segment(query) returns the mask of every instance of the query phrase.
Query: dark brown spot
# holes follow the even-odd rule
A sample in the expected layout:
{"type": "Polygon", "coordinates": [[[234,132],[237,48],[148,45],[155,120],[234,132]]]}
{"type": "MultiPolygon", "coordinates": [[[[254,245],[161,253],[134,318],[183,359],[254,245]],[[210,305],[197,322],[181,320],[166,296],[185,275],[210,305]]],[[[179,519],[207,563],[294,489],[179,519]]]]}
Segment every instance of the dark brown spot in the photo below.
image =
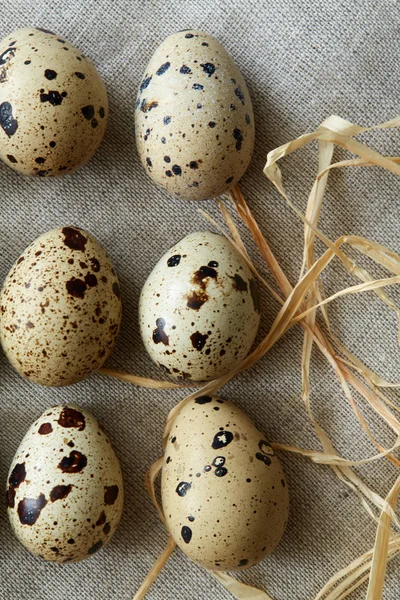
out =
{"type": "Polygon", "coordinates": [[[91,120],[93,119],[95,112],[94,107],[91,105],[87,105],[83,107],[82,106],[81,111],[85,119],[90,121],[91,120]]]}
{"type": "Polygon", "coordinates": [[[85,281],[71,277],[73,278],[66,282],[66,289],[70,295],[76,298],[82,299],[84,298],[84,294],[87,288],[85,281]]]}
{"type": "Polygon", "coordinates": [[[50,434],[53,430],[51,423],[47,423],[49,422],[42,424],[39,429],[38,432],[40,435],[46,435],[50,434]]]}
{"type": "Polygon", "coordinates": [[[7,158],[10,162],[15,163],[17,163],[18,162],[16,158],[12,155],[11,154],[7,154],[7,158]]]}
{"type": "Polygon", "coordinates": [[[243,106],[245,103],[245,101],[244,94],[241,89],[239,85],[235,90],[235,95],[238,97],[242,104],[243,106]]]}
{"type": "Polygon", "coordinates": [[[92,271],[96,273],[100,271],[100,264],[97,258],[94,257],[90,259],[90,260],[92,271]]]}
{"type": "Polygon", "coordinates": [[[98,281],[97,280],[97,276],[92,273],[88,273],[85,277],[85,282],[89,287],[93,287],[97,286],[98,281]]]}
{"type": "Polygon", "coordinates": [[[78,451],[73,451],[70,452],[69,456],[65,456],[61,461],[58,466],[64,473],[78,473],[82,471],[86,467],[87,463],[87,459],[85,455],[78,451]]]}
{"type": "Polygon", "coordinates": [[[261,461],[268,466],[271,464],[271,459],[266,455],[259,452],[256,453],[256,458],[261,461]]]}
{"type": "Polygon", "coordinates": [[[85,250],[85,246],[88,240],[85,236],[83,236],[81,232],[75,228],[71,227],[65,227],[61,230],[64,236],[64,242],[66,246],[73,250],[83,251],[85,250]]]}
{"type": "Polygon", "coordinates": [[[214,436],[212,447],[214,449],[219,449],[225,447],[230,444],[233,440],[234,438],[233,433],[229,431],[224,430],[219,432],[214,436]]]}
{"type": "Polygon", "coordinates": [[[211,63],[208,62],[200,65],[203,69],[209,78],[210,77],[212,76],[216,69],[215,65],[211,63]]]}
{"type": "Polygon", "coordinates": [[[167,334],[165,333],[164,328],[166,324],[165,320],[162,318],[158,318],[156,321],[156,327],[153,331],[152,338],[154,343],[157,344],[162,343],[166,346],[170,345],[169,344],[169,338],[167,334]]]}
{"type": "Polygon", "coordinates": [[[209,396],[201,396],[195,399],[195,403],[202,405],[205,404],[212,402],[212,398],[209,396]]]}
{"type": "Polygon", "coordinates": [[[110,532],[111,528],[110,523],[106,523],[103,528],[103,530],[104,534],[108,535],[110,532]]]}
{"type": "Polygon", "coordinates": [[[106,516],[104,511],[100,514],[99,518],[96,523],[96,526],[100,526],[104,524],[106,521],[106,516]]]}
{"type": "Polygon", "coordinates": [[[261,440],[258,445],[261,452],[261,453],[265,454],[274,455],[273,449],[270,446],[267,441],[263,440],[261,440]]]}
{"type": "Polygon", "coordinates": [[[18,121],[13,118],[12,110],[13,111],[12,105],[8,102],[2,102],[0,105],[0,125],[8,137],[13,136],[18,128],[18,121]]]}
{"type": "Polygon", "coordinates": [[[191,483],[182,481],[182,482],[179,483],[175,490],[178,496],[182,497],[186,496],[187,492],[189,491],[191,487],[191,483]]]}
{"type": "Polygon", "coordinates": [[[103,542],[101,541],[99,541],[91,547],[88,551],[88,554],[93,555],[91,554],[95,554],[98,550],[100,550],[103,544],[103,542]]]}
{"type": "Polygon", "coordinates": [[[181,255],[172,255],[167,261],[168,268],[169,267],[174,267],[179,265],[181,259],[181,255]]]}
{"type": "Polygon", "coordinates": [[[140,87],[139,93],[142,93],[149,85],[152,79],[152,76],[149,76],[144,79],[141,84],[140,87]]]}
{"type": "Polygon", "coordinates": [[[187,307],[188,307],[194,310],[199,310],[208,299],[208,295],[204,292],[203,291],[199,292],[194,291],[188,296],[187,297],[187,307]]]}
{"type": "Polygon", "coordinates": [[[215,269],[207,266],[201,266],[199,270],[194,273],[192,280],[193,283],[198,285],[204,290],[207,285],[206,279],[209,278],[217,279],[217,273],[215,269]]]}
{"type": "Polygon", "coordinates": [[[148,112],[157,107],[158,107],[158,102],[156,101],[148,101],[145,99],[143,99],[141,104],[140,109],[143,112],[148,112]]]}
{"type": "Polygon", "coordinates": [[[53,502],[66,498],[70,492],[72,488],[71,484],[67,485],[58,485],[53,488],[50,493],[50,500],[53,502]]]}
{"type": "Polygon", "coordinates": [[[193,347],[197,350],[201,351],[204,347],[205,343],[209,336],[206,334],[202,335],[201,333],[197,331],[197,332],[193,333],[190,337],[192,344],[193,347]]]}
{"type": "Polygon", "coordinates": [[[192,532],[191,528],[187,526],[183,526],[181,530],[181,534],[183,541],[187,544],[189,544],[192,538],[192,532]]]}
{"type": "Polygon", "coordinates": [[[25,498],[19,502],[17,510],[21,524],[31,526],[35,524],[40,515],[41,511],[47,503],[47,501],[44,494],[40,494],[37,498],[25,498]]]}
{"type": "Polygon", "coordinates": [[[159,67],[157,71],[156,70],[156,75],[160,76],[164,74],[168,69],[170,66],[170,62],[167,62],[165,63],[159,67]]]}
{"type": "Polygon", "coordinates": [[[84,430],[86,425],[84,416],[81,412],[74,409],[70,407],[64,407],[62,411],[58,420],[58,424],[63,427],[70,428],[76,428],[80,431],[84,430]]]}
{"type": "Polygon", "coordinates": [[[16,493],[14,488],[10,486],[8,490],[6,492],[6,506],[9,508],[14,508],[15,504],[15,497],[16,493]]]}
{"type": "Polygon", "coordinates": [[[116,298],[120,298],[120,288],[117,282],[114,282],[112,286],[112,289],[113,293],[118,297],[116,298]]]}
{"type": "Polygon", "coordinates": [[[51,69],[46,69],[44,72],[46,79],[50,80],[54,80],[57,76],[57,72],[51,69]]]}
{"type": "Polygon", "coordinates": [[[26,476],[25,462],[20,464],[16,464],[10,475],[9,480],[9,485],[15,488],[19,487],[20,484],[25,480],[26,476]]]}
{"type": "Polygon", "coordinates": [[[106,505],[113,505],[117,499],[119,493],[119,489],[117,485],[114,485],[110,486],[105,486],[104,491],[105,489],[104,496],[104,501],[106,505]]]}
{"type": "Polygon", "coordinates": [[[257,313],[260,313],[260,298],[258,288],[256,282],[252,278],[249,282],[250,286],[250,291],[253,303],[254,309],[257,313]]]}
{"type": "Polygon", "coordinates": [[[248,284],[237,274],[236,273],[234,277],[230,276],[230,277],[233,281],[233,286],[235,290],[242,292],[247,292],[248,288],[248,284]]]}
{"type": "Polygon", "coordinates": [[[62,93],[60,95],[60,92],[56,90],[49,90],[49,92],[47,93],[41,93],[40,95],[40,99],[42,103],[48,102],[53,106],[60,106],[66,94],[62,93]]]}
{"type": "Polygon", "coordinates": [[[233,132],[233,136],[236,141],[236,145],[235,146],[237,151],[240,151],[242,147],[243,137],[241,130],[237,128],[235,128],[233,132]]]}

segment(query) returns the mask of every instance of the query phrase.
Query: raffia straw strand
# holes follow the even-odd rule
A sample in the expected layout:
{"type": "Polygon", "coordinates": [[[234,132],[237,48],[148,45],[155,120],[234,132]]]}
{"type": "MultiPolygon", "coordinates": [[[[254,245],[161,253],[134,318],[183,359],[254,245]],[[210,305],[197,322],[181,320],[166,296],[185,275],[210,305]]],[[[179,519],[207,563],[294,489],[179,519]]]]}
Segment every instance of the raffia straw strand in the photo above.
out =
{"type": "MultiPolygon", "coordinates": [[[[243,219],[252,234],[256,231],[258,235],[254,235],[255,240],[261,252],[268,264],[271,260],[273,267],[273,271],[276,276],[278,284],[284,290],[292,289],[286,277],[281,270],[265,239],[261,239],[262,235],[239,189],[236,186],[231,193],[231,197],[238,212],[239,216],[243,219]],[[266,252],[265,247],[268,247],[266,252]]],[[[352,482],[333,466],[335,472],[343,482],[359,495],[360,500],[371,516],[376,519],[357,490],[357,486],[366,491],[369,499],[378,507],[382,505],[383,499],[376,495],[363,484],[358,476],[351,472],[351,476],[352,482]]],[[[334,370],[338,376],[343,387],[343,377],[335,360],[331,346],[317,325],[315,325],[315,338],[319,348],[333,366],[334,370]]],[[[312,416],[308,406],[309,415],[317,432],[319,438],[327,438],[321,427],[316,424],[315,420],[312,416]]],[[[345,389],[346,395],[351,398],[347,387],[345,389]]],[[[303,322],[302,326],[310,326],[308,325],[303,322]]],[[[346,473],[350,475],[350,470],[346,473]]],[[[385,507],[390,511],[390,507],[385,507]]]]}
{"type": "MultiPolygon", "coordinates": [[[[379,600],[382,596],[384,579],[388,557],[389,539],[388,526],[390,522],[390,518],[386,511],[383,511],[379,521],[377,535],[373,551],[372,565],[367,595],[367,600],[379,600]]],[[[331,117],[319,127],[319,132],[326,127],[337,130],[339,136],[333,141],[357,153],[368,164],[380,165],[398,174],[397,161],[392,161],[365,147],[354,140],[348,139],[344,145],[339,133],[345,133],[350,136],[366,130],[336,117],[331,117]]],[[[269,154],[265,171],[268,176],[291,207],[297,212],[287,197],[283,188],[281,176],[279,169],[274,163],[282,157],[290,153],[295,146],[300,147],[310,140],[313,136],[302,136],[302,137],[269,154]]],[[[393,487],[386,500],[393,508],[397,503],[400,485],[400,477],[393,487]]],[[[388,127],[399,126],[400,120],[398,118],[377,127],[388,127]]],[[[399,314],[398,310],[386,296],[379,294],[381,298],[399,314]]],[[[326,164],[325,171],[320,172],[319,177],[327,172],[330,167],[326,164]]],[[[364,375],[362,365],[356,365],[364,375]]],[[[399,426],[396,418],[394,423],[396,430],[399,426]]],[[[318,139],[326,139],[317,132],[318,139]]],[[[374,399],[374,407],[376,410],[376,393],[374,399]]],[[[366,382],[370,380],[367,372],[366,382]]],[[[358,272],[365,276],[365,272],[358,272]]],[[[372,250],[376,249],[371,244],[372,250]]],[[[314,218],[314,226],[317,222],[314,218]]],[[[368,398],[367,394],[362,395],[368,398]]],[[[393,258],[393,252],[390,257],[393,258]]]]}
{"type": "Polygon", "coordinates": [[[97,372],[103,375],[111,377],[127,382],[132,383],[140,387],[150,388],[155,389],[169,389],[186,388],[190,386],[182,384],[177,384],[172,382],[159,380],[155,380],[148,378],[141,377],[130,374],[117,370],[103,367],[97,372]]]}
{"type": "MultiPolygon", "coordinates": [[[[350,584],[360,576],[360,574],[370,569],[372,560],[373,548],[356,559],[346,567],[340,570],[333,576],[329,580],[316,596],[315,600],[339,600],[331,594],[337,590],[338,583],[342,580],[344,584],[346,581],[350,584]]],[[[400,535],[393,537],[389,544],[389,553],[391,559],[397,556],[400,551],[400,535]]]]}
{"type": "Polygon", "coordinates": [[[274,600],[267,593],[246,584],[234,578],[225,572],[209,571],[225,588],[229,592],[238,600],[274,600]]]}
{"type": "Polygon", "coordinates": [[[142,600],[145,596],[150,588],[153,584],[161,571],[172,554],[176,546],[176,545],[172,537],[169,537],[168,542],[166,547],[156,561],[133,598],[133,600],[142,600]]]}

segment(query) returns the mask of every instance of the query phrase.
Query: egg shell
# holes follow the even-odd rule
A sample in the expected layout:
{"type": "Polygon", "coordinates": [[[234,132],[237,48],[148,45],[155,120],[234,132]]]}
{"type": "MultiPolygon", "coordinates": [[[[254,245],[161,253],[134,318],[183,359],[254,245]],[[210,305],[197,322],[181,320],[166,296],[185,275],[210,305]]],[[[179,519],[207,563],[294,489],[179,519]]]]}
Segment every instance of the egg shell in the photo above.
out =
{"type": "Polygon", "coordinates": [[[169,374],[175,377],[197,381],[210,380],[229,371],[248,354],[256,335],[260,318],[260,307],[257,285],[247,264],[230,242],[223,236],[207,231],[189,234],[166,253],[157,264],[149,276],[142,289],[139,305],[140,330],[145,347],[152,359],[169,374]]]}
{"type": "Polygon", "coordinates": [[[18,259],[5,280],[0,296],[0,339],[5,353],[12,364],[22,376],[34,382],[49,386],[69,385],[81,380],[100,367],[108,357],[115,343],[121,320],[121,304],[119,284],[110,259],[98,241],[88,232],[75,227],[63,227],[47,232],[35,240],[18,259]]]}
{"type": "Polygon", "coordinates": [[[106,127],[108,112],[108,100],[105,86],[93,63],[63,37],[42,29],[27,27],[18,30],[7,36],[0,44],[0,158],[9,166],[25,175],[52,176],[69,173],[88,161],[101,143],[106,127]]]}
{"type": "Polygon", "coordinates": [[[166,446],[162,471],[162,502],[167,525],[176,543],[189,558],[208,569],[228,571],[251,566],[259,562],[276,547],[283,535],[288,517],[289,498],[287,485],[281,464],[263,435],[244,412],[230,402],[215,397],[201,396],[185,405],[176,417],[166,446]]]}
{"type": "Polygon", "coordinates": [[[171,35],[157,48],[148,65],[139,89],[135,115],[135,132],[137,148],[142,164],[152,179],[174,196],[191,200],[199,200],[216,197],[238,182],[247,168],[253,152],[255,127],[252,104],[244,78],[230,55],[216,39],[207,33],[195,30],[187,30],[171,35]]]}
{"type": "Polygon", "coordinates": [[[31,427],[23,439],[14,458],[9,472],[6,498],[10,523],[15,534],[23,545],[33,553],[47,560],[61,563],[78,561],[89,557],[98,551],[112,537],[119,523],[123,507],[124,490],[120,465],[107,436],[93,415],[86,410],[75,405],[54,406],[45,411],[31,427]]]}

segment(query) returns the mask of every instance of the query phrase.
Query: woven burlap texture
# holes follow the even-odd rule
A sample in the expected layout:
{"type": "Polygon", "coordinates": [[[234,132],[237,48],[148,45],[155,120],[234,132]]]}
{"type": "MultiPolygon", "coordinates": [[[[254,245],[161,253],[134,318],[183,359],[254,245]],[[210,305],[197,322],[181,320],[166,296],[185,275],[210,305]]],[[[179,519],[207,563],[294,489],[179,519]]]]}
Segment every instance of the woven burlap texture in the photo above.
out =
{"type": "MultiPolygon", "coordinates": [[[[107,85],[110,101],[110,119],[104,142],[91,162],[74,174],[56,180],[26,179],[0,164],[0,282],[24,248],[40,234],[59,225],[76,224],[91,231],[108,250],[120,275],[124,312],[121,334],[107,365],[150,377],[162,377],[142,348],[137,321],[138,298],[145,279],[161,255],[179,239],[193,231],[209,227],[197,210],[200,205],[171,199],[151,182],[139,163],[134,144],[134,112],[136,91],[151,54],[166,36],[181,29],[197,28],[215,35],[231,53],[246,78],[254,104],[256,124],[256,147],[252,163],[242,182],[243,191],[279,261],[294,284],[301,266],[302,224],[284,204],[262,173],[267,151],[314,128],[333,112],[363,126],[386,121],[397,114],[399,103],[399,3],[395,0],[360,1],[244,0],[152,0],[72,0],[62,3],[33,0],[2,1],[1,37],[22,26],[33,25],[47,28],[69,39],[94,61],[107,85]]],[[[143,481],[144,472],[161,453],[161,439],[167,412],[185,395],[178,391],[150,391],[98,375],[66,389],[46,389],[23,380],[0,354],[0,484],[5,489],[8,467],[26,430],[45,408],[56,403],[75,402],[93,411],[109,433],[122,465],[127,493],[122,523],[109,545],[96,556],[80,564],[61,566],[47,564],[29,554],[11,534],[4,505],[0,512],[0,600],[129,600],[166,543],[166,533],[145,491],[143,481]]],[[[241,575],[243,580],[266,589],[277,600],[311,600],[333,573],[373,546],[375,525],[362,508],[357,497],[340,484],[329,467],[313,465],[301,456],[281,455],[291,491],[291,518],[281,545],[269,559],[241,575]]],[[[294,327],[250,373],[235,378],[221,393],[246,410],[271,440],[315,449],[319,447],[302,406],[300,370],[302,331],[294,327]]],[[[362,234],[399,251],[399,179],[379,169],[352,169],[331,174],[320,226],[333,240],[345,233],[362,234]]],[[[393,315],[374,297],[368,294],[336,303],[330,311],[336,331],[354,352],[389,379],[399,379],[400,366],[393,315]]],[[[315,351],[312,372],[312,403],[316,414],[340,451],[348,458],[364,458],[376,452],[361,430],[326,362],[315,351]]],[[[149,593],[148,600],[227,600],[231,596],[208,574],[176,551],[149,593]]],[[[292,199],[303,210],[316,170],[316,146],[310,146],[288,159],[283,166],[292,199]]],[[[386,496],[394,477],[394,468],[382,460],[359,470],[369,484],[386,496]]],[[[353,283],[335,262],[324,279],[328,294],[353,283]]],[[[388,132],[374,135],[375,148],[392,155],[399,154],[398,133],[388,132]]],[[[399,560],[390,563],[384,600],[399,600],[399,560]]],[[[279,306],[264,293],[261,334],[267,332],[279,306]]],[[[209,200],[200,206],[219,219],[215,203],[209,200]]],[[[380,441],[389,444],[388,430],[373,428],[380,441]]],[[[365,587],[351,598],[364,598],[365,587]]],[[[367,419],[371,413],[361,404],[367,419]]]]}

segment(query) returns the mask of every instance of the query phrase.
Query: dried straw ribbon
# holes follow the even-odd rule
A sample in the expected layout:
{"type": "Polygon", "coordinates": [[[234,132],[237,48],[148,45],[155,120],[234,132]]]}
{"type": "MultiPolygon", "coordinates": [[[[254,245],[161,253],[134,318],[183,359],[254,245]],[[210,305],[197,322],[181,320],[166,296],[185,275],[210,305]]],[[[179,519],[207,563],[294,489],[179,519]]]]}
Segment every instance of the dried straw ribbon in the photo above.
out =
{"type": "MultiPolygon", "coordinates": [[[[342,600],[368,580],[366,600],[381,600],[387,563],[400,553],[400,521],[396,514],[400,485],[400,473],[385,499],[370,488],[352,468],[386,458],[399,469],[400,461],[394,454],[400,443],[400,423],[395,414],[400,408],[386,397],[382,390],[386,387],[400,387],[400,383],[389,383],[371,370],[343,346],[333,333],[327,311],[327,304],[337,298],[350,294],[372,291],[395,312],[400,324],[400,310],[386,292],[385,287],[400,283],[400,256],[373,241],[357,236],[342,236],[333,243],[317,227],[328,177],[330,169],[354,166],[380,166],[400,176],[400,157],[385,157],[353,138],[358,134],[376,129],[400,127],[400,117],[371,128],[360,127],[336,116],[331,116],[321,124],[315,132],[304,135],[272,151],[268,155],[264,173],[304,224],[303,262],[299,281],[293,288],[279,265],[237,186],[217,202],[231,236],[225,234],[241,254],[260,281],[282,306],[268,334],[253,352],[228,374],[210,382],[184,399],[169,414],[164,434],[164,446],[176,416],[186,403],[197,396],[215,393],[235,375],[251,367],[293,326],[298,323],[305,329],[302,359],[302,397],[307,415],[321,443],[322,451],[307,450],[277,443],[272,445],[275,450],[299,453],[316,463],[330,465],[337,477],[357,494],[363,507],[377,523],[376,540],[372,549],[335,574],[318,593],[314,600],[342,600]],[[310,404],[310,360],[313,343],[318,348],[333,369],[362,428],[379,452],[375,456],[357,461],[347,460],[338,454],[324,429],[315,419],[310,404]],[[305,217],[289,200],[283,186],[281,173],[277,164],[279,160],[314,140],[318,140],[319,148],[318,175],[310,192],[305,217]],[[232,204],[237,215],[249,230],[261,254],[271,271],[280,289],[279,294],[258,274],[247,253],[228,207],[228,203],[232,204]],[[361,282],[325,299],[319,277],[335,256],[340,260],[346,271],[361,282]],[[374,437],[353,396],[353,390],[359,393],[380,418],[394,431],[394,439],[391,449],[384,448],[374,437]],[[365,268],[360,267],[342,250],[347,244],[391,273],[392,277],[374,280],[365,268]],[[335,144],[360,157],[331,164],[335,144]],[[328,247],[320,258],[316,259],[314,243],[316,236],[328,247]],[[323,331],[315,319],[319,308],[325,325],[323,331]]],[[[239,600],[272,600],[268,594],[244,584],[225,573],[211,572],[230,593],[239,600]]],[[[142,599],[175,548],[175,543],[170,535],[167,547],[153,567],[133,599],[142,599]]],[[[160,389],[186,386],[143,378],[103,368],[102,373],[142,386],[160,389]]],[[[147,489],[165,525],[164,517],[156,497],[154,483],[164,460],[160,458],[150,469],[146,476],[147,489]]],[[[199,211],[221,231],[221,227],[202,211],[199,211]]]]}

